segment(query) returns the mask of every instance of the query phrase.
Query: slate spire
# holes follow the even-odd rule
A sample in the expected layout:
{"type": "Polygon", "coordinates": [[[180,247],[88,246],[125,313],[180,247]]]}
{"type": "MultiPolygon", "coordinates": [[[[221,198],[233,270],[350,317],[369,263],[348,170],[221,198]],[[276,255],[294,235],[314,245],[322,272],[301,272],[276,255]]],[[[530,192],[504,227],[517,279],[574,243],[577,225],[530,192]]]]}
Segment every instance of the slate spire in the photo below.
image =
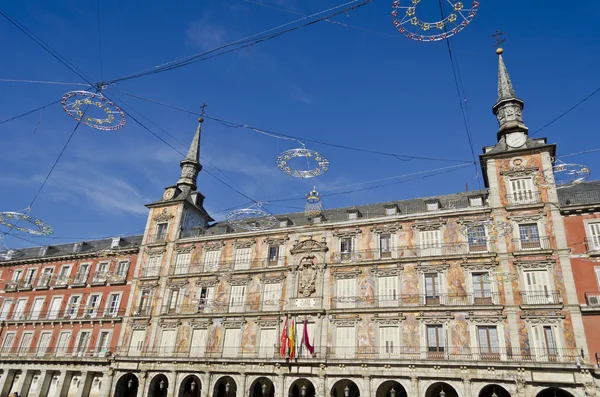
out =
{"type": "Polygon", "coordinates": [[[496,103],[493,107],[493,112],[496,116],[499,124],[498,139],[510,132],[520,131],[527,134],[528,129],[523,122],[522,113],[524,106],[524,102],[516,96],[512,83],[502,56],[503,52],[503,48],[499,48],[495,51],[498,55],[498,98],[496,103]]]}
{"type": "Polygon", "coordinates": [[[198,120],[199,123],[187,155],[185,159],[180,162],[181,170],[180,178],[176,185],[183,191],[195,191],[197,188],[197,177],[202,168],[200,161],[201,128],[204,120],[201,116],[198,120]]]}

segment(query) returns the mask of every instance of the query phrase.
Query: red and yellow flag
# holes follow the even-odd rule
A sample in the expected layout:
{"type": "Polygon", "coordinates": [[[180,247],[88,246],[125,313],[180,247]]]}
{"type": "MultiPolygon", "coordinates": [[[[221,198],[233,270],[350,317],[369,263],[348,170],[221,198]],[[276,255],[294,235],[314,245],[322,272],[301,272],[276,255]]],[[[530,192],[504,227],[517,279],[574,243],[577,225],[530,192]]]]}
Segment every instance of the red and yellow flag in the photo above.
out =
{"type": "Polygon", "coordinates": [[[289,332],[288,339],[289,354],[290,360],[293,360],[295,356],[295,321],[296,320],[292,319],[289,332]]]}

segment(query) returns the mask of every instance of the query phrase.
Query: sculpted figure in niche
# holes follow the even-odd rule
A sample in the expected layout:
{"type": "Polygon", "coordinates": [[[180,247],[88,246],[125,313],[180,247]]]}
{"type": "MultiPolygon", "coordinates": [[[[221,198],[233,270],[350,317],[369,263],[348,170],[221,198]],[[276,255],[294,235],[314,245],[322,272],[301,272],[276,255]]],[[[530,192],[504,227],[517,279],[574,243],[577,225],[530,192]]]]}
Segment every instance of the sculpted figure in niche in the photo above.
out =
{"type": "Polygon", "coordinates": [[[307,297],[311,296],[316,290],[315,283],[316,282],[317,270],[314,262],[315,256],[310,256],[302,259],[299,268],[299,287],[298,291],[300,296],[307,297]]]}

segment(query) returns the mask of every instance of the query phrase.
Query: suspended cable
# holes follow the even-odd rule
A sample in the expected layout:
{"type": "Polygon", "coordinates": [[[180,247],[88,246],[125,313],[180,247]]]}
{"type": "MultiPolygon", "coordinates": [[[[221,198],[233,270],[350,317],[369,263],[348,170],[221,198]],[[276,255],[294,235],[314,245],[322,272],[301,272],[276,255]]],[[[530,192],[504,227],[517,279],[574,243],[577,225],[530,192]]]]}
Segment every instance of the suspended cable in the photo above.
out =
{"type": "Polygon", "coordinates": [[[11,79],[0,79],[0,82],[5,82],[26,83],[48,84],[59,85],[81,86],[89,87],[90,85],[91,84],[79,83],[67,82],[49,81],[33,80],[11,79]]]}
{"type": "Polygon", "coordinates": [[[33,132],[33,135],[35,135],[38,129],[40,124],[43,117],[44,111],[45,108],[42,108],[40,112],[40,116],[33,132]]]}
{"type": "Polygon", "coordinates": [[[10,118],[2,121],[0,121],[0,125],[9,122],[20,118],[44,109],[52,105],[56,104],[60,102],[60,100],[58,100],[37,108],[19,115],[10,118]]]}
{"type": "MultiPolygon", "coordinates": [[[[414,159],[418,160],[439,161],[471,164],[474,162],[467,160],[459,160],[418,156],[414,156],[378,151],[336,144],[299,137],[275,132],[251,126],[247,124],[242,124],[214,117],[203,115],[204,118],[218,122],[223,125],[230,128],[245,128],[261,134],[281,139],[293,140],[299,142],[308,142],[333,147],[349,150],[393,157],[402,161],[408,161],[414,159]]],[[[131,93],[119,91],[120,93],[142,100],[186,113],[198,116],[199,112],[186,109],[139,96],[131,93]]]]}
{"type": "Polygon", "coordinates": [[[556,157],[560,158],[567,157],[576,155],[585,154],[589,153],[596,152],[600,151],[600,148],[595,148],[597,149],[593,149],[577,152],[559,156],[556,157]]]}
{"type": "Polygon", "coordinates": [[[295,31],[341,14],[347,13],[363,6],[371,2],[373,0],[365,0],[358,4],[350,5],[358,2],[358,0],[354,0],[338,6],[332,7],[326,10],[318,12],[291,22],[284,24],[224,45],[219,46],[210,50],[156,66],[152,69],[108,81],[100,84],[109,84],[141,77],[164,72],[175,69],[242,49],[252,46],[261,42],[267,41],[293,31],[295,31]],[[328,12],[333,11],[332,13],[300,25],[279,31],[276,31],[286,26],[292,25],[328,12]],[[266,33],[275,31],[274,33],[266,34],[266,33]]]}
{"type": "Polygon", "coordinates": [[[100,61],[100,72],[101,80],[104,80],[103,67],[102,43],[102,41],[100,15],[100,11],[99,0],[96,0],[97,21],[98,39],[99,63],[100,61]]]}

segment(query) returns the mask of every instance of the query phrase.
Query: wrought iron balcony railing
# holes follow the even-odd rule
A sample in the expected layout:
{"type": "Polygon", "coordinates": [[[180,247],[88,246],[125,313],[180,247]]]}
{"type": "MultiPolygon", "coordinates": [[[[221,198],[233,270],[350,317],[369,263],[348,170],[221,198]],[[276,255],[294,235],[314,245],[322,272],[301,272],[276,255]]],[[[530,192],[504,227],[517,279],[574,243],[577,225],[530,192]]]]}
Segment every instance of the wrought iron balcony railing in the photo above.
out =
{"type": "Polygon", "coordinates": [[[144,277],[158,277],[160,274],[160,266],[148,267],[147,265],[146,267],[142,267],[140,270],[139,277],[143,278],[144,277]]]}
{"type": "Polygon", "coordinates": [[[587,306],[594,307],[599,307],[600,309],[600,292],[585,292],[585,294],[584,294],[587,306]]]}
{"type": "Polygon", "coordinates": [[[101,309],[99,306],[93,307],[82,306],[76,307],[68,307],[63,310],[47,310],[33,311],[18,313],[14,313],[10,316],[0,320],[8,322],[13,321],[24,322],[33,321],[37,322],[42,321],[59,321],[82,320],[102,319],[120,317],[125,314],[125,309],[112,310],[108,309],[101,309]]]}
{"type": "Polygon", "coordinates": [[[600,255],[600,236],[596,236],[592,238],[585,238],[585,240],[586,252],[592,254],[600,255]]]}
{"type": "Polygon", "coordinates": [[[356,308],[365,307],[376,307],[380,308],[389,307],[420,306],[467,306],[490,305],[496,305],[500,304],[499,293],[495,292],[487,292],[478,294],[437,294],[433,295],[419,294],[381,295],[372,297],[358,296],[334,297],[331,301],[331,305],[332,309],[356,308]]]}
{"type": "Polygon", "coordinates": [[[511,193],[507,195],[508,203],[509,206],[529,205],[534,204],[541,203],[541,194],[537,191],[525,191],[519,192],[511,193]]]}
{"type": "Polygon", "coordinates": [[[113,346],[113,347],[93,349],[81,349],[56,346],[56,342],[52,341],[52,346],[42,347],[39,346],[7,348],[0,348],[0,361],[4,358],[10,358],[17,357],[20,359],[29,360],[39,358],[39,359],[58,358],[72,359],[77,358],[105,358],[110,357],[117,348],[113,346]]]}
{"type": "Polygon", "coordinates": [[[166,242],[168,235],[166,231],[162,233],[159,233],[148,235],[147,244],[159,243],[163,243],[166,242]]]}
{"type": "Polygon", "coordinates": [[[523,305],[552,305],[561,304],[562,300],[559,291],[521,291],[520,293],[523,305]]]}
{"type": "MultiPolygon", "coordinates": [[[[382,346],[357,347],[351,346],[322,347],[316,346],[312,355],[305,347],[297,348],[294,360],[312,360],[316,361],[335,360],[400,361],[438,361],[509,362],[554,363],[576,362],[582,357],[579,349],[538,348],[523,349],[519,348],[511,349],[492,347],[486,348],[472,347],[414,346],[382,346]]],[[[286,349],[286,357],[281,357],[279,348],[276,344],[267,346],[258,346],[252,349],[243,349],[238,346],[224,346],[213,352],[209,346],[200,348],[181,348],[181,346],[162,346],[154,348],[137,349],[133,348],[123,348],[115,352],[114,356],[135,358],[142,357],[150,357],[188,360],[196,358],[204,361],[212,359],[270,359],[290,360],[289,354],[286,349]]]]}
{"type": "Polygon", "coordinates": [[[526,251],[547,250],[551,249],[550,238],[548,237],[538,237],[534,238],[527,238],[513,239],[513,243],[515,251],[526,251]]]}

